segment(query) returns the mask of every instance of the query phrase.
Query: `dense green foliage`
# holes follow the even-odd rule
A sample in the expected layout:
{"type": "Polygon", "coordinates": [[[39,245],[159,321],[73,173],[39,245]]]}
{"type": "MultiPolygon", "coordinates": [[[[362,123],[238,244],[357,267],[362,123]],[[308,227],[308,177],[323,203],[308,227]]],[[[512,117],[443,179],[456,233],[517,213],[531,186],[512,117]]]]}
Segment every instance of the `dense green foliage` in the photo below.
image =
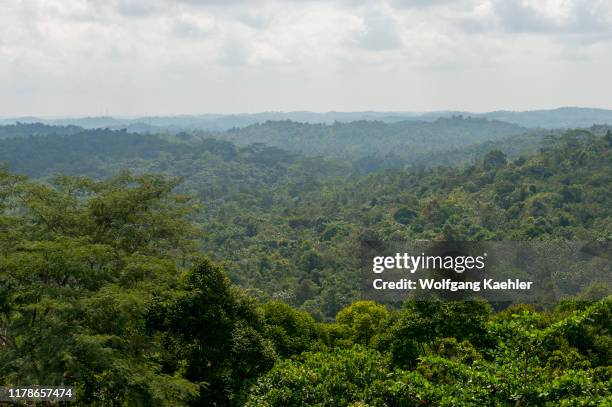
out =
{"type": "Polygon", "coordinates": [[[17,171],[41,178],[35,181],[2,169],[0,176],[0,385],[63,384],[76,386],[80,405],[164,406],[169,405],[329,406],[582,405],[610,405],[611,298],[595,301],[568,300],[546,311],[521,304],[496,312],[485,302],[405,302],[400,309],[362,300],[353,273],[357,266],[355,254],[362,239],[401,240],[612,240],[612,133],[596,128],[542,137],[540,152],[516,158],[485,143],[478,160],[460,167],[393,169],[361,174],[354,162],[307,157],[259,144],[239,147],[225,140],[197,139],[188,134],[159,137],[104,130],[1,139],[0,159],[17,171]],[[55,171],[79,176],[51,176],[55,171]]]}
{"type": "Polygon", "coordinates": [[[322,318],[331,318],[342,308],[359,297],[353,272],[359,267],[351,253],[359,253],[361,239],[404,240],[424,239],[439,240],[559,240],[566,239],[589,240],[609,240],[612,227],[610,185],[612,181],[609,139],[581,133],[567,135],[541,154],[528,158],[476,164],[462,169],[442,168],[430,171],[388,171],[365,176],[306,183],[275,185],[269,189],[262,188],[238,201],[207,211],[203,222],[208,226],[205,246],[217,260],[227,262],[233,280],[243,286],[263,290],[255,293],[263,299],[280,299],[307,310],[322,318]]]}
{"type": "MultiPolygon", "coordinates": [[[[446,152],[449,158],[454,150],[483,142],[500,140],[507,136],[525,133],[525,128],[507,123],[482,119],[465,118],[460,117],[442,118],[432,122],[406,121],[392,123],[361,121],[346,123],[337,122],[330,125],[297,123],[289,121],[270,122],[209,134],[212,137],[231,141],[239,145],[260,143],[311,156],[318,156],[351,160],[356,171],[369,172],[387,168],[397,168],[406,165],[429,165],[437,155],[446,152]]],[[[464,162],[465,156],[457,154],[451,162],[464,162]]]]}
{"type": "Polygon", "coordinates": [[[50,126],[39,123],[23,123],[17,122],[17,124],[0,126],[0,139],[18,138],[22,137],[41,136],[54,135],[59,136],[79,133],[83,131],[80,127],[74,126],[50,126]]]}
{"type": "MultiPolygon", "coordinates": [[[[259,145],[260,150],[272,152],[270,159],[274,159],[274,147],[305,155],[347,160],[355,172],[366,173],[383,169],[471,162],[494,144],[510,156],[535,151],[541,143],[543,132],[537,131],[520,135],[520,142],[508,137],[524,133],[527,129],[501,122],[457,117],[449,119],[440,119],[434,122],[404,122],[394,123],[370,122],[336,123],[331,125],[298,123],[289,121],[264,123],[220,132],[180,132],[174,136],[157,137],[129,132],[97,129],[79,131],[78,127],[60,127],[37,124],[24,124],[13,126],[0,126],[0,138],[8,138],[0,143],[0,162],[8,162],[15,171],[38,176],[57,172],[84,175],[108,175],[109,164],[137,159],[152,161],[162,152],[176,161],[185,161],[208,151],[231,160],[244,147],[259,145]],[[229,147],[209,139],[230,141],[239,147],[229,147]],[[168,137],[181,143],[168,143],[168,137]],[[56,137],[35,137],[49,135],[56,137]]],[[[276,156],[289,154],[276,152],[276,156]]]]}
{"type": "Polygon", "coordinates": [[[42,177],[57,171],[103,177],[127,169],[140,173],[165,173],[183,178],[178,190],[196,197],[204,208],[190,219],[200,224],[204,233],[203,250],[215,260],[225,264],[231,279],[261,300],[281,300],[310,312],[319,320],[333,318],[339,310],[360,297],[352,272],[357,268],[354,258],[345,254],[357,253],[362,239],[404,240],[421,239],[444,240],[558,240],[562,239],[609,240],[612,228],[610,186],[612,182],[608,128],[593,127],[592,131],[576,130],[545,138],[541,153],[512,159],[495,150],[481,152],[479,161],[462,167],[440,167],[433,169],[390,170],[363,175],[352,173],[351,163],[299,156],[259,144],[239,148],[229,142],[210,139],[191,141],[188,135],[169,140],[124,132],[90,131],[74,135],[24,138],[0,141],[0,161],[5,161],[20,172],[42,177]]]}
{"type": "Polygon", "coordinates": [[[163,373],[155,357],[162,346],[147,333],[144,323],[149,309],[157,296],[164,296],[176,286],[180,264],[189,261],[198,231],[185,220],[185,214],[192,210],[189,199],[169,193],[176,184],[175,180],[151,176],[120,175],[110,180],[97,182],[88,179],[59,177],[49,186],[30,182],[4,172],[0,174],[0,248],[1,332],[0,339],[0,380],[5,383],[58,385],[64,383],[76,384],[82,402],[109,404],[117,399],[132,405],[163,404],[163,400],[184,399],[195,393],[196,387],[184,378],[163,373]]]}
{"type": "MultiPolygon", "coordinates": [[[[277,363],[274,368],[260,379],[252,391],[247,406],[300,406],[304,405],[355,406],[378,406],[537,405],[606,405],[612,401],[610,394],[611,374],[609,359],[602,365],[597,358],[584,357],[596,353],[576,345],[574,334],[594,330],[599,332],[598,340],[610,345],[609,321],[611,308],[608,301],[595,304],[581,311],[575,311],[564,319],[557,320],[557,315],[541,314],[522,308],[480,320],[478,327],[491,342],[475,346],[467,340],[461,340],[441,332],[437,335],[425,330],[431,340],[422,341],[416,333],[398,332],[393,328],[402,322],[391,323],[388,331],[382,330],[381,335],[389,335],[394,340],[411,339],[417,344],[413,366],[409,368],[397,363],[387,347],[337,346],[323,352],[306,352],[296,359],[277,363]]],[[[444,311],[435,302],[413,315],[414,307],[421,308],[421,304],[410,304],[395,317],[399,320],[421,318],[444,311]]],[[[452,321],[447,318],[445,323],[455,325],[460,329],[466,314],[461,314],[459,320],[452,321]]],[[[440,328],[454,330],[442,321],[440,328]]],[[[608,352],[600,348],[604,356],[608,352]]]]}
{"type": "MultiPolygon", "coordinates": [[[[112,174],[104,168],[111,163],[126,159],[152,159],[158,156],[159,152],[177,153],[187,150],[186,146],[169,143],[158,138],[128,133],[124,131],[96,130],[60,133],[52,133],[53,130],[59,131],[63,129],[39,125],[22,126],[38,128],[36,133],[27,137],[14,137],[2,140],[2,147],[0,151],[0,162],[8,163],[13,171],[33,176],[40,176],[54,174],[97,176],[112,174]],[[45,128],[50,135],[44,138],[37,135],[45,128]]],[[[21,125],[15,128],[20,129],[21,125]]]]}

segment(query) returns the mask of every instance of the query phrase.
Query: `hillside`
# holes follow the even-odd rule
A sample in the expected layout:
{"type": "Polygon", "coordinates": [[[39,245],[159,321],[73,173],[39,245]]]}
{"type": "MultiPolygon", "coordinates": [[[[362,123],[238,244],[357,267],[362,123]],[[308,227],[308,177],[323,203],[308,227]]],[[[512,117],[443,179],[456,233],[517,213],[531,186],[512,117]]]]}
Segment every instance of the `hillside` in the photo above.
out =
{"type": "Polygon", "coordinates": [[[23,137],[57,135],[69,135],[78,133],[84,131],[81,127],[69,125],[70,126],[52,126],[39,123],[19,123],[0,126],[0,139],[18,138],[23,137]]]}
{"type": "MultiPolygon", "coordinates": [[[[547,139],[541,154],[509,160],[498,150],[490,150],[476,163],[465,167],[382,171],[363,176],[351,174],[338,163],[318,158],[297,157],[279,149],[257,145],[240,148],[228,142],[207,140],[197,150],[190,144],[173,143],[177,151],[150,156],[128,152],[121,161],[101,161],[102,175],[120,168],[166,173],[162,175],[119,173],[103,180],[65,176],[33,181],[0,169],[0,374],[3,383],[48,383],[77,388],[77,404],[273,406],[327,404],[334,406],[441,405],[608,405],[610,401],[610,298],[592,301],[609,293],[609,284],[589,285],[580,270],[566,270],[583,288],[576,297],[542,309],[523,304],[501,309],[483,301],[410,301],[389,304],[364,301],[356,277],[361,240],[579,240],[609,242],[611,229],[612,133],[601,136],[580,129],[547,139]]],[[[101,131],[96,146],[122,147],[118,137],[140,146],[128,133],[101,131]]],[[[598,271],[603,281],[610,276],[609,250],[601,256],[598,271]]],[[[96,152],[79,147],[83,160],[74,162],[74,171],[96,152]]],[[[74,143],[72,137],[45,136],[22,140],[48,139],[74,143]]]]}
{"type": "Polygon", "coordinates": [[[523,111],[515,111],[503,110],[481,113],[465,111],[399,112],[370,111],[358,112],[326,112],[322,113],[305,111],[222,114],[179,115],[173,116],[113,117],[108,116],[61,118],[28,117],[0,118],[0,124],[14,124],[18,122],[68,126],[73,125],[89,129],[101,128],[118,129],[126,128],[131,131],[146,133],[193,131],[223,131],[238,127],[245,127],[255,124],[262,124],[268,121],[293,121],[302,123],[319,124],[349,123],[359,121],[378,121],[388,123],[394,123],[404,121],[434,121],[441,118],[450,118],[454,116],[460,116],[502,121],[524,127],[552,129],[586,127],[598,124],[612,124],[612,110],[575,107],[562,107],[555,109],[546,109],[523,111]]]}
{"type": "Polygon", "coordinates": [[[36,176],[58,172],[72,174],[94,175],[108,165],[127,159],[139,158],[149,160],[162,153],[179,156],[204,149],[215,139],[233,143],[240,148],[255,144],[261,144],[306,156],[318,156],[346,161],[357,173],[366,173],[387,168],[464,164],[472,162],[483,149],[495,144],[510,157],[535,152],[541,143],[544,132],[524,133],[525,129],[502,122],[455,117],[451,119],[440,119],[434,122],[401,122],[397,123],[367,122],[337,123],[332,125],[308,124],[287,121],[271,122],[220,132],[204,132],[150,135],[118,130],[99,129],[87,130],[74,126],[50,126],[38,123],[0,126],[0,136],[6,139],[0,142],[0,162],[8,163],[14,171],[36,176]]]}
{"type": "Polygon", "coordinates": [[[499,111],[491,112],[474,116],[483,117],[492,120],[498,120],[516,124],[522,126],[532,128],[540,127],[543,128],[567,128],[588,127],[599,124],[612,124],[612,111],[604,109],[569,107],[563,107],[561,108],[546,110],[522,111],[499,111]]]}
{"type": "MultiPolygon", "coordinates": [[[[138,173],[162,173],[182,177],[178,191],[195,196],[203,207],[194,218],[204,231],[203,250],[226,265],[231,279],[262,299],[281,299],[307,310],[323,319],[332,317],[340,308],[360,296],[350,273],[356,266],[346,253],[355,252],[362,237],[404,240],[528,240],[532,239],[607,240],[612,227],[609,201],[611,180],[610,132],[603,136],[583,129],[541,138],[542,153],[511,159],[498,150],[496,141],[481,145],[473,153],[476,161],[459,169],[454,167],[386,170],[362,175],[354,170],[354,162],[307,157],[259,144],[238,147],[230,142],[209,139],[183,142],[130,133],[98,130],[73,135],[18,138],[0,141],[0,161],[7,161],[13,170],[35,176],[47,176],[56,172],[105,177],[126,169],[138,173]]],[[[273,123],[280,131],[269,138],[276,141],[287,123],[273,123]]],[[[357,136],[347,132],[342,136],[350,139],[357,136]]],[[[311,129],[302,125],[292,124],[299,129],[311,129]]]]}
{"type": "Polygon", "coordinates": [[[397,168],[406,165],[426,165],[437,162],[435,155],[484,142],[499,140],[507,136],[525,133],[526,129],[518,126],[496,121],[458,117],[437,119],[433,122],[407,121],[392,123],[362,121],[347,123],[335,123],[330,125],[301,123],[285,121],[264,123],[205,135],[230,141],[239,145],[261,143],[310,156],[320,156],[353,161],[364,172],[393,167],[397,168]]]}

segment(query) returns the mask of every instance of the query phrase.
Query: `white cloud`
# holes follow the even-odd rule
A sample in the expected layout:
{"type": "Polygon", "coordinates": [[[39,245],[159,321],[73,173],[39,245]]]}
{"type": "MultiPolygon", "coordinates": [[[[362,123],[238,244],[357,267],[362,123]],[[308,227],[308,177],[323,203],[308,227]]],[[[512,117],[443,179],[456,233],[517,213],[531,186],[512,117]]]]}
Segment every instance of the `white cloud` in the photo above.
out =
{"type": "Polygon", "coordinates": [[[379,51],[400,48],[402,44],[401,36],[398,25],[392,16],[383,13],[378,10],[365,14],[363,21],[364,23],[364,29],[359,34],[356,39],[360,47],[370,50],[379,51]]]}
{"type": "Polygon", "coordinates": [[[229,1],[213,0],[5,0],[0,3],[0,116],[23,114],[139,114],[308,109],[313,110],[421,110],[451,108],[473,110],[538,107],[571,104],[611,106],[608,97],[612,89],[603,73],[612,70],[612,3],[606,0],[461,0],[457,1],[391,0],[284,1],[276,0],[229,1]],[[585,89],[565,86],[561,78],[575,78],[585,89]]]}
{"type": "Polygon", "coordinates": [[[172,24],[173,33],[182,38],[202,39],[214,33],[218,28],[214,19],[206,16],[194,17],[188,14],[180,15],[173,19],[172,24]]]}
{"type": "Polygon", "coordinates": [[[518,1],[496,0],[493,4],[494,10],[503,29],[512,32],[537,33],[544,34],[576,34],[601,33],[612,34],[612,4],[607,0],[575,0],[571,1],[563,0],[526,0],[518,1]]]}

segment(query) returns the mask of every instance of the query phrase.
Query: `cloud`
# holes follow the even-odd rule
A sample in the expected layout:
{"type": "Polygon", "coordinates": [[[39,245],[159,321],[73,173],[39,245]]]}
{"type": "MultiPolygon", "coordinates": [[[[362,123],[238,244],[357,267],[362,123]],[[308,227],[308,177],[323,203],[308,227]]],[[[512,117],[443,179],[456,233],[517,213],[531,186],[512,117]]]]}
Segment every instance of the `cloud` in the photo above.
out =
{"type": "Polygon", "coordinates": [[[175,18],[173,22],[173,33],[180,37],[196,39],[202,39],[211,35],[216,30],[214,19],[206,17],[200,17],[198,18],[187,15],[182,15],[175,18]]]}
{"type": "Polygon", "coordinates": [[[542,1],[538,3],[534,3],[521,1],[508,1],[496,0],[494,3],[494,11],[504,29],[510,32],[525,33],[543,33],[558,32],[566,30],[571,27],[571,13],[575,7],[569,3],[560,3],[555,7],[550,7],[550,2],[542,1]]]}
{"type": "MultiPolygon", "coordinates": [[[[0,112],[95,114],[103,104],[125,113],[153,113],[167,109],[179,112],[310,109],[406,109],[425,110],[430,107],[470,109],[489,105],[502,108],[520,96],[529,101],[563,100],[565,89],[553,87],[554,76],[593,78],[597,73],[612,70],[612,3],[608,0],[374,0],[229,0],[4,0],[0,17],[0,112]],[[487,92],[494,87],[500,88],[496,93],[487,92]]],[[[612,91],[603,75],[598,82],[605,85],[585,89],[597,100],[605,100],[612,91]]]]}
{"type": "Polygon", "coordinates": [[[398,26],[396,22],[393,18],[378,11],[367,13],[363,19],[364,27],[363,31],[359,32],[356,36],[355,40],[357,41],[358,46],[371,51],[382,51],[400,48],[402,44],[398,26]]]}
{"type": "Polygon", "coordinates": [[[567,34],[585,34],[602,31],[612,33],[612,6],[609,1],[589,0],[558,1],[552,0],[526,1],[514,1],[496,0],[493,4],[493,8],[503,28],[510,32],[522,33],[567,34]]]}
{"type": "Polygon", "coordinates": [[[250,51],[244,46],[242,42],[236,41],[230,41],[223,46],[219,55],[218,60],[222,65],[235,66],[248,65],[250,56],[250,51]]]}
{"type": "Polygon", "coordinates": [[[389,0],[389,4],[396,7],[408,7],[406,8],[415,7],[432,7],[441,5],[445,5],[449,4],[453,2],[457,3],[457,0],[389,0]]]}
{"type": "Polygon", "coordinates": [[[165,2],[158,0],[150,0],[146,1],[140,0],[110,0],[107,4],[115,7],[118,13],[129,17],[132,16],[138,17],[145,16],[160,12],[166,4],[165,2]]]}
{"type": "Polygon", "coordinates": [[[256,10],[248,10],[237,13],[237,20],[252,28],[260,30],[270,26],[274,22],[274,17],[271,15],[259,12],[256,10]]]}

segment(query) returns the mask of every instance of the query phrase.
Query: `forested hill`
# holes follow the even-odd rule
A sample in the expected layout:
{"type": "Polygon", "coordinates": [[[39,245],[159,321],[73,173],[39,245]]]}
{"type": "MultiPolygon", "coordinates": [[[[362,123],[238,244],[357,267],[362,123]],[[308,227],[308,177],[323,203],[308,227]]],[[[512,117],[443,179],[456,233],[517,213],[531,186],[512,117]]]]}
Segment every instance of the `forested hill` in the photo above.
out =
{"type": "Polygon", "coordinates": [[[286,121],[274,122],[216,133],[141,134],[120,130],[99,129],[85,130],[78,127],[50,126],[38,123],[0,126],[0,161],[8,164],[13,171],[34,176],[40,176],[55,173],[78,174],[91,176],[110,175],[109,169],[116,169],[122,161],[139,159],[152,162],[157,156],[168,155],[179,161],[196,154],[212,150],[225,150],[222,155],[235,155],[240,150],[255,145],[260,154],[286,159],[296,154],[345,160],[356,173],[366,173],[383,169],[420,166],[453,165],[471,163],[489,149],[496,147],[511,157],[535,152],[541,144],[544,132],[522,133],[525,129],[502,122],[457,118],[441,119],[435,122],[405,122],[392,124],[366,121],[331,125],[307,124],[286,121]]]}
{"type": "MultiPolygon", "coordinates": [[[[261,299],[280,299],[307,310],[322,319],[331,318],[342,307],[359,297],[351,273],[356,269],[347,253],[353,253],[362,237],[403,240],[425,239],[440,240],[497,240],[562,239],[609,240],[612,227],[610,185],[612,181],[610,148],[612,137],[606,126],[537,138],[543,151],[524,157],[511,157],[496,148],[502,144],[514,148],[513,138],[480,144],[471,152],[477,160],[460,168],[454,167],[384,170],[361,175],[352,170],[354,163],[292,154],[278,148],[257,144],[239,147],[230,142],[211,139],[197,140],[185,134],[167,139],[118,131],[98,130],[63,136],[43,136],[0,140],[0,162],[8,162],[10,170],[38,177],[59,173],[105,178],[126,169],[138,173],[162,173],[183,178],[176,191],[195,196],[203,208],[194,218],[204,233],[201,250],[225,264],[233,281],[250,290],[261,299]]],[[[459,149],[446,154],[461,156],[468,151],[459,149]]]]}
{"type": "MultiPolygon", "coordinates": [[[[128,133],[124,131],[98,130],[83,130],[62,132],[62,127],[39,125],[21,125],[26,127],[35,126],[36,132],[29,137],[17,137],[0,140],[0,161],[8,164],[11,170],[32,176],[41,176],[57,173],[92,176],[109,174],[104,172],[104,167],[110,162],[128,158],[152,159],[162,152],[175,153],[187,150],[186,146],[168,142],[156,137],[128,133]]],[[[20,134],[18,125],[11,133],[20,134]]]]}
{"type": "MultiPolygon", "coordinates": [[[[357,244],[365,238],[452,240],[612,240],[612,132],[601,136],[580,129],[546,140],[541,154],[509,160],[500,150],[489,151],[474,164],[460,168],[382,171],[363,176],[352,175],[336,162],[291,156],[282,150],[256,145],[238,149],[230,142],[206,141],[200,146],[176,143],[176,154],[160,153],[151,158],[131,152],[118,161],[101,161],[101,170],[112,172],[121,167],[167,175],[121,173],[105,180],[63,176],[41,182],[0,170],[0,381],[3,386],[23,383],[74,387],[78,406],[221,406],[274,407],[320,405],[333,407],[440,406],[606,406],[611,404],[611,300],[589,301],[588,293],[608,291],[596,285],[546,311],[519,304],[494,313],[490,304],[482,301],[406,301],[401,309],[363,300],[355,279],[357,244]],[[231,284],[219,264],[223,264],[233,282],[245,287],[250,295],[231,284]],[[200,256],[215,257],[216,264],[200,256]]],[[[97,145],[99,156],[123,145],[119,141],[106,147],[103,142],[132,135],[104,131],[97,145]]],[[[149,137],[148,142],[141,151],[155,151],[163,142],[149,137]]],[[[571,281],[583,278],[581,270],[571,270],[571,281]]],[[[609,262],[602,262],[602,278],[609,276],[609,262]]],[[[20,139],[29,141],[61,139],[51,136],[20,139]]],[[[79,146],[86,160],[96,153],[79,146]]]]}
{"type": "Polygon", "coordinates": [[[498,150],[491,151],[475,164],[462,169],[442,168],[415,171],[393,170],[336,180],[294,179],[255,191],[243,191],[240,200],[223,204],[205,215],[208,232],[204,245],[217,259],[228,261],[233,279],[246,287],[257,289],[264,298],[282,299],[322,317],[330,317],[357,296],[353,274],[357,266],[349,254],[358,252],[360,240],[414,241],[420,239],[456,241],[477,240],[612,240],[612,193],[609,187],[612,183],[612,133],[599,137],[585,131],[571,131],[559,138],[548,140],[541,154],[509,160],[498,150]]]}
{"type": "MultiPolygon", "coordinates": [[[[61,133],[62,127],[39,125],[35,127],[47,136],[16,137],[0,140],[0,163],[7,165],[14,172],[36,177],[42,177],[54,174],[80,175],[98,178],[112,175],[117,171],[125,169],[137,170],[160,163],[169,162],[173,171],[181,167],[181,163],[190,162],[196,159],[211,157],[210,165],[214,166],[217,161],[238,161],[271,165],[277,162],[289,162],[295,159],[294,155],[276,148],[259,145],[238,148],[229,142],[211,139],[201,140],[194,144],[189,144],[179,141],[170,141],[161,137],[105,129],[85,130],[78,128],[76,132],[61,133]]],[[[12,134],[21,134],[18,130],[12,134]]],[[[165,167],[158,170],[164,171],[165,167]]]]}
{"type": "Polygon", "coordinates": [[[83,131],[84,130],[80,127],[72,125],[64,126],[52,126],[39,123],[19,123],[0,126],[0,139],[35,136],[56,135],[66,135],[75,134],[83,131]]]}
{"type": "Polygon", "coordinates": [[[557,128],[565,128],[588,127],[599,124],[612,124],[612,110],[592,108],[563,107],[558,109],[544,110],[522,111],[497,111],[476,115],[478,117],[484,117],[493,120],[499,120],[517,124],[526,127],[557,128]]]}
{"type": "Polygon", "coordinates": [[[459,115],[476,118],[502,121],[530,128],[561,129],[587,127],[598,124],[612,124],[612,110],[592,108],[570,107],[523,111],[513,111],[503,110],[480,113],[464,111],[400,112],[369,111],[357,112],[337,112],[333,111],[320,113],[307,111],[279,112],[264,112],[248,114],[210,114],[166,116],[120,117],[99,116],[94,117],[56,118],[26,117],[18,118],[0,118],[0,124],[13,124],[17,122],[34,123],[38,122],[53,125],[74,125],[89,129],[102,128],[119,129],[126,128],[130,131],[146,133],[169,132],[173,133],[192,130],[215,131],[223,131],[237,127],[244,127],[254,124],[270,121],[291,121],[315,124],[332,124],[336,122],[377,121],[392,123],[403,121],[434,121],[440,118],[448,118],[459,115]]]}
{"type": "Polygon", "coordinates": [[[398,163],[426,163],[433,154],[488,141],[498,140],[511,135],[516,135],[527,132],[526,128],[503,122],[457,116],[450,118],[441,118],[433,122],[419,121],[405,121],[394,123],[386,123],[378,121],[359,121],[347,123],[321,124],[310,124],[287,121],[271,121],[242,128],[236,128],[223,132],[209,133],[208,136],[231,141],[239,145],[246,145],[258,142],[311,156],[320,156],[354,160],[368,158],[398,163]]]}

